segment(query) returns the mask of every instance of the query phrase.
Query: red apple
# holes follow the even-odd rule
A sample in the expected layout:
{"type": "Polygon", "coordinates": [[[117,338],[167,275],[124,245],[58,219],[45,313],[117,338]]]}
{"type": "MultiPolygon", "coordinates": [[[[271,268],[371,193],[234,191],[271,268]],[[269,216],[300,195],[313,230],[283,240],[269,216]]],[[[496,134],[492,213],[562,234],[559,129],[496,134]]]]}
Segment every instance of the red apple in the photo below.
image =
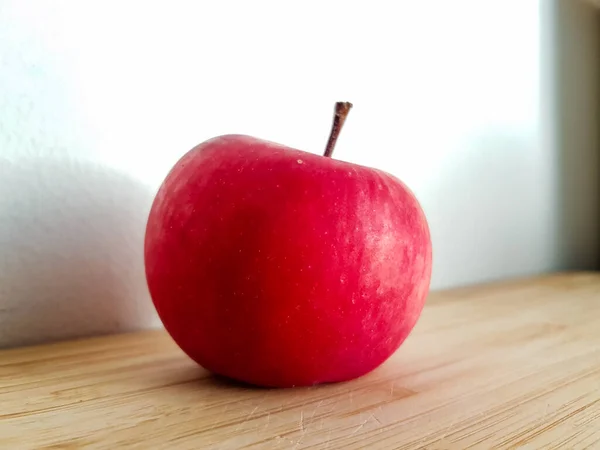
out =
{"type": "Polygon", "coordinates": [[[150,211],[145,240],[145,259],[147,280],[153,302],[167,331],[186,354],[203,367],[222,376],[259,386],[286,387],[350,380],[370,372],[389,358],[407,337],[419,319],[429,288],[432,260],[430,234],[425,216],[414,194],[397,178],[380,170],[332,159],[330,155],[351,103],[337,103],[333,129],[324,157],[251,137],[238,135],[219,136],[194,147],[176,163],[160,188],[150,211]]]}

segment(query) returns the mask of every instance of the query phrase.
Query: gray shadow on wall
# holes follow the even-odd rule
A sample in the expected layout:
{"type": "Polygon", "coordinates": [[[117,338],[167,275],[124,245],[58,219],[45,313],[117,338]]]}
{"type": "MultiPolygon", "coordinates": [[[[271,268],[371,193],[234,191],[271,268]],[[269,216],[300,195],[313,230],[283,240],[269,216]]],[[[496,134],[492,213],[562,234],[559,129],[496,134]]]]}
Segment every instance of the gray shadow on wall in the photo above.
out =
{"type": "Polygon", "coordinates": [[[151,190],[134,179],[111,168],[71,159],[33,159],[12,161],[0,160],[0,311],[0,348],[87,336],[128,331],[159,324],[148,294],[143,266],[143,238],[147,216],[153,196],[151,190]]]}
{"type": "Polygon", "coordinates": [[[550,10],[550,27],[554,32],[548,46],[555,49],[554,59],[549,67],[553,74],[554,97],[553,116],[550,121],[558,157],[556,164],[559,182],[557,194],[560,202],[560,211],[558,235],[562,268],[570,270],[594,270],[599,268],[600,241],[598,237],[600,232],[600,141],[599,137],[600,77],[600,10],[589,2],[581,0],[568,1],[554,0],[548,6],[550,10]]]}

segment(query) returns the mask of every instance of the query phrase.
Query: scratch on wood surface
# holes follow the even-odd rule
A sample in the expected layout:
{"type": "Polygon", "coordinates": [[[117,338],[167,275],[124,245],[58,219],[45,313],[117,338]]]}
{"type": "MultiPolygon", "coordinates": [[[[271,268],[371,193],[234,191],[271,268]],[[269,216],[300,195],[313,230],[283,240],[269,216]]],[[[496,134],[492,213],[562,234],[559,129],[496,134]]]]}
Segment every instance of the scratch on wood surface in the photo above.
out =
{"type": "Polygon", "coordinates": [[[545,418],[548,414],[548,411],[550,407],[550,404],[548,403],[546,403],[545,409],[543,415],[545,418]]]}
{"type": "Polygon", "coordinates": [[[370,419],[365,419],[357,428],[356,427],[352,433],[352,435],[356,434],[357,432],[361,430],[368,421],[370,419]]]}
{"type": "Polygon", "coordinates": [[[304,434],[302,434],[295,444],[293,448],[295,450],[296,450],[301,443],[304,437],[304,434]]]}
{"type": "Polygon", "coordinates": [[[321,400],[316,406],[310,418],[310,422],[313,419],[317,411],[322,404],[323,402],[323,400],[321,400]]]}
{"type": "Polygon", "coordinates": [[[445,440],[448,435],[452,432],[457,424],[461,422],[461,418],[457,417],[446,427],[443,433],[440,438],[441,441],[445,440]]]}
{"type": "Polygon", "coordinates": [[[332,441],[331,436],[332,432],[332,428],[330,427],[327,434],[326,438],[325,443],[326,444],[324,448],[327,449],[329,448],[332,441]]]}
{"type": "Polygon", "coordinates": [[[371,413],[367,418],[366,420],[365,420],[356,428],[354,430],[351,434],[353,435],[360,431],[369,421],[374,420],[380,424],[381,426],[382,424],[378,418],[376,417],[374,413],[371,413]]]}
{"type": "Polygon", "coordinates": [[[383,426],[383,424],[376,415],[377,414],[373,413],[372,416],[379,425],[383,426]]]}
{"type": "Polygon", "coordinates": [[[294,446],[294,450],[298,448],[305,436],[307,431],[304,421],[305,420],[304,416],[304,412],[305,411],[301,410],[300,417],[299,425],[301,433],[300,437],[299,437],[294,446]]]}
{"type": "Polygon", "coordinates": [[[253,409],[236,428],[236,431],[239,431],[241,427],[242,427],[249,421],[250,421],[255,412],[258,410],[259,406],[260,405],[256,405],[253,409]]]}

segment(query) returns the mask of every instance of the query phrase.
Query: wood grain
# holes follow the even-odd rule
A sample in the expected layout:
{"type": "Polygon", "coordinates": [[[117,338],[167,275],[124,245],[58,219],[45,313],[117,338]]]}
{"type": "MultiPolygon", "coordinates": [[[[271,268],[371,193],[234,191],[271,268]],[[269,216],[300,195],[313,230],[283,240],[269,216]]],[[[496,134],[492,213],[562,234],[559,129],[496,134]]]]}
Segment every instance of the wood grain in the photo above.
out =
{"type": "Polygon", "coordinates": [[[127,448],[160,449],[301,449],[308,448],[331,449],[461,449],[520,448],[571,449],[600,448],[600,274],[579,273],[555,275],[431,294],[419,324],[405,344],[385,365],[363,378],[347,383],[289,390],[254,389],[230,383],[211,376],[188,360],[162,331],[156,331],[83,340],[0,352],[0,449],[104,449],[127,448]]]}

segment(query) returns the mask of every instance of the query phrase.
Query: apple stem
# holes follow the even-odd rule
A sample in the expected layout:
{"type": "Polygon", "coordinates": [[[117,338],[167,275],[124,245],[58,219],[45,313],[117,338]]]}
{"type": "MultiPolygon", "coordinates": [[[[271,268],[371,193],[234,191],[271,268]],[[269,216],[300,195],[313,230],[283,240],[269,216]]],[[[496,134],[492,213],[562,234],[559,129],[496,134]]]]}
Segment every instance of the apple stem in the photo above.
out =
{"type": "Polygon", "coordinates": [[[334,118],[329,138],[324,154],[325,157],[331,157],[333,153],[338,137],[349,112],[353,105],[349,102],[337,102],[335,105],[335,111],[334,118]]]}

